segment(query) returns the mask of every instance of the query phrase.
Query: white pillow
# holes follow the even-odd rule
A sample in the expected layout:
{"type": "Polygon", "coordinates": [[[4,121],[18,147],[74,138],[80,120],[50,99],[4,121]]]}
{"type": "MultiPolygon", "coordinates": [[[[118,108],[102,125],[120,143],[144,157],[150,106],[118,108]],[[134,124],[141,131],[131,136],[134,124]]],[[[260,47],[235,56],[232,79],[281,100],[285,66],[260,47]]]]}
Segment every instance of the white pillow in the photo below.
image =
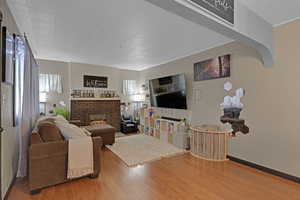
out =
{"type": "Polygon", "coordinates": [[[84,131],[80,128],[72,124],[67,123],[59,121],[54,123],[56,124],[56,126],[60,129],[61,133],[64,137],[66,140],[79,138],[83,137],[87,137],[87,136],[84,131]]]}

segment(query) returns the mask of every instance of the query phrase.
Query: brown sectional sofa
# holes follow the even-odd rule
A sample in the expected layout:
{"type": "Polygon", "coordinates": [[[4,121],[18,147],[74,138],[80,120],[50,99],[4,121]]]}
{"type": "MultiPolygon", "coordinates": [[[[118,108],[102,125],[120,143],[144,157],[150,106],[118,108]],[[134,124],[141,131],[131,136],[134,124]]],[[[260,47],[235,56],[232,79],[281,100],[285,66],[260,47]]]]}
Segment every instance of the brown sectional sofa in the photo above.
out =
{"type": "MultiPolygon", "coordinates": [[[[41,189],[69,181],[67,178],[68,160],[68,141],[64,140],[64,139],[59,130],[53,122],[43,122],[41,126],[36,131],[32,133],[30,140],[29,155],[29,184],[30,190],[32,194],[40,192],[41,189]]],[[[99,176],[100,170],[100,157],[101,151],[102,141],[101,137],[93,137],[93,146],[94,168],[94,173],[90,175],[91,178],[95,178],[99,176]]]]}

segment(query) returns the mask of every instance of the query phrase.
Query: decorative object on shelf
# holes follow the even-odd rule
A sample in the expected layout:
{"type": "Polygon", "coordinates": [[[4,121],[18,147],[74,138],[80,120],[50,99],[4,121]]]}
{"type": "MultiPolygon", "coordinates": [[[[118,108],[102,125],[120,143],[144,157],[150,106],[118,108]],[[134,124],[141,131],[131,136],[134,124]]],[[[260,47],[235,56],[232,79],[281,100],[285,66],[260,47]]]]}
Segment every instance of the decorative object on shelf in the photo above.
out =
{"type": "Polygon", "coordinates": [[[215,79],[221,78],[230,77],[230,61],[231,55],[226,55],[222,56],[219,56],[219,57],[200,62],[194,64],[194,81],[201,81],[215,79]]]}
{"type": "MultiPolygon", "coordinates": [[[[235,91],[235,96],[231,97],[232,96],[226,96],[225,95],[223,103],[220,105],[222,109],[223,107],[224,114],[221,118],[221,122],[225,124],[228,123],[232,125],[232,129],[233,129],[232,135],[235,136],[237,132],[241,132],[245,134],[249,133],[249,129],[245,124],[245,120],[241,119],[239,119],[240,115],[241,112],[244,107],[244,106],[241,102],[241,98],[246,95],[245,94],[245,90],[242,88],[240,88],[235,91]]],[[[230,82],[226,82],[224,85],[224,89],[228,92],[230,92],[232,88],[232,84],[230,82]]]]}
{"type": "Polygon", "coordinates": [[[191,132],[192,130],[190,145],[191,143],[191,154],[202,159],[208,160],[211,161],[227,161],[228,149],[228,138],[230,137],[231,133],[232,130],[228,130],[226,127],[222,127],[215,125],[201,125],[203,126],[190,127],[191,132]]]}
{"type": "Polygon", "coordinates": [[[147,84],[146,83],[142,85],[143,92],[144,91],[146,92],[149,91],[149,88],[147,84]]]}
{"type": "Polygon", "coordinates": [[[112,90],[86,90],[74,89],[73,91],[72,89],[71,96],[73,98],[119,98],[119,96],[116,91],[112,90]]]}
{"type": "Polygon", "coordinates": [[[225,116],[222,116],[221,118],[221,122],[225,124],[228,123],[232,125],[233,132],[232,130],[232,136],[236,136],[237,131],[238,132],[241,132],[245,134],[248,134],[249,132],[249,126],[248,128],[245,124],[245,120],[241,119],[229,118],[225,116]]]}
{"type": "Polygon", "coordinates": [[[233,87],[232,83],[228,81],[228,83],[227,81],[224,85],[224,89],[229,92],[233,87]]]}
{"type": "Polygon", "coordinates": [[[84,87],[97,88],[108,88],[108,77],[92,76],[84,75],[84,87]]]}

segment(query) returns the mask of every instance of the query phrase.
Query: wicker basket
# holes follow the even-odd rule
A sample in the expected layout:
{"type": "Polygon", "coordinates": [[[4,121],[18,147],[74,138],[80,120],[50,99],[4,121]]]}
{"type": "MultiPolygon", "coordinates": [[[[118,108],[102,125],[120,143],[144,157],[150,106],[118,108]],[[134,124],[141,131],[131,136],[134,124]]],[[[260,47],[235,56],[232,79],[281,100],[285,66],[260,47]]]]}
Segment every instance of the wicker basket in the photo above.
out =
{"type": "Polygon", "coordinates": [[[213,161],[225,161],[229,159],[227,159],[228,149],[228,138],[230,137],[232,130],[225,130],[227,129],[220,126],[214,125],[203,125],[201,126],[191,127],[192,134],[191,139],[191,154],[202,159],[213,161]]]}

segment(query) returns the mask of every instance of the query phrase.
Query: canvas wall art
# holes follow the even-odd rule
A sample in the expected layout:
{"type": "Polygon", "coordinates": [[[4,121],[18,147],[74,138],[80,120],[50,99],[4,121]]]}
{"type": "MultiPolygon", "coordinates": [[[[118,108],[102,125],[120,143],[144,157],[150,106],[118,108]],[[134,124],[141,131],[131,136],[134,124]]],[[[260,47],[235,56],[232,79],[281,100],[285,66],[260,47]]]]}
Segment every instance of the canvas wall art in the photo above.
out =
{"type": "Polygon", "coordinates": [[[197,81],[201,81],[215,79],[221,78],[230,77],[230,61],[231,55],[223,55],[225,56],[220,56],[215,58],[204,61],[199,62],[194,64],[194,80],[197,81]]]}
{"type": "Polygon", "coordinates": [[[234,23],[235,4],[234,0],[190,0],[192,3],[198,6],[214,16],[222,20],[223,21],[233,25],[234,23]]]}
{"type": "Polygon", "coordinates": [[[84,87],[95,88],[108,88],[108,77],[91,76],[85,75],[84,76],[84,87]]]}

